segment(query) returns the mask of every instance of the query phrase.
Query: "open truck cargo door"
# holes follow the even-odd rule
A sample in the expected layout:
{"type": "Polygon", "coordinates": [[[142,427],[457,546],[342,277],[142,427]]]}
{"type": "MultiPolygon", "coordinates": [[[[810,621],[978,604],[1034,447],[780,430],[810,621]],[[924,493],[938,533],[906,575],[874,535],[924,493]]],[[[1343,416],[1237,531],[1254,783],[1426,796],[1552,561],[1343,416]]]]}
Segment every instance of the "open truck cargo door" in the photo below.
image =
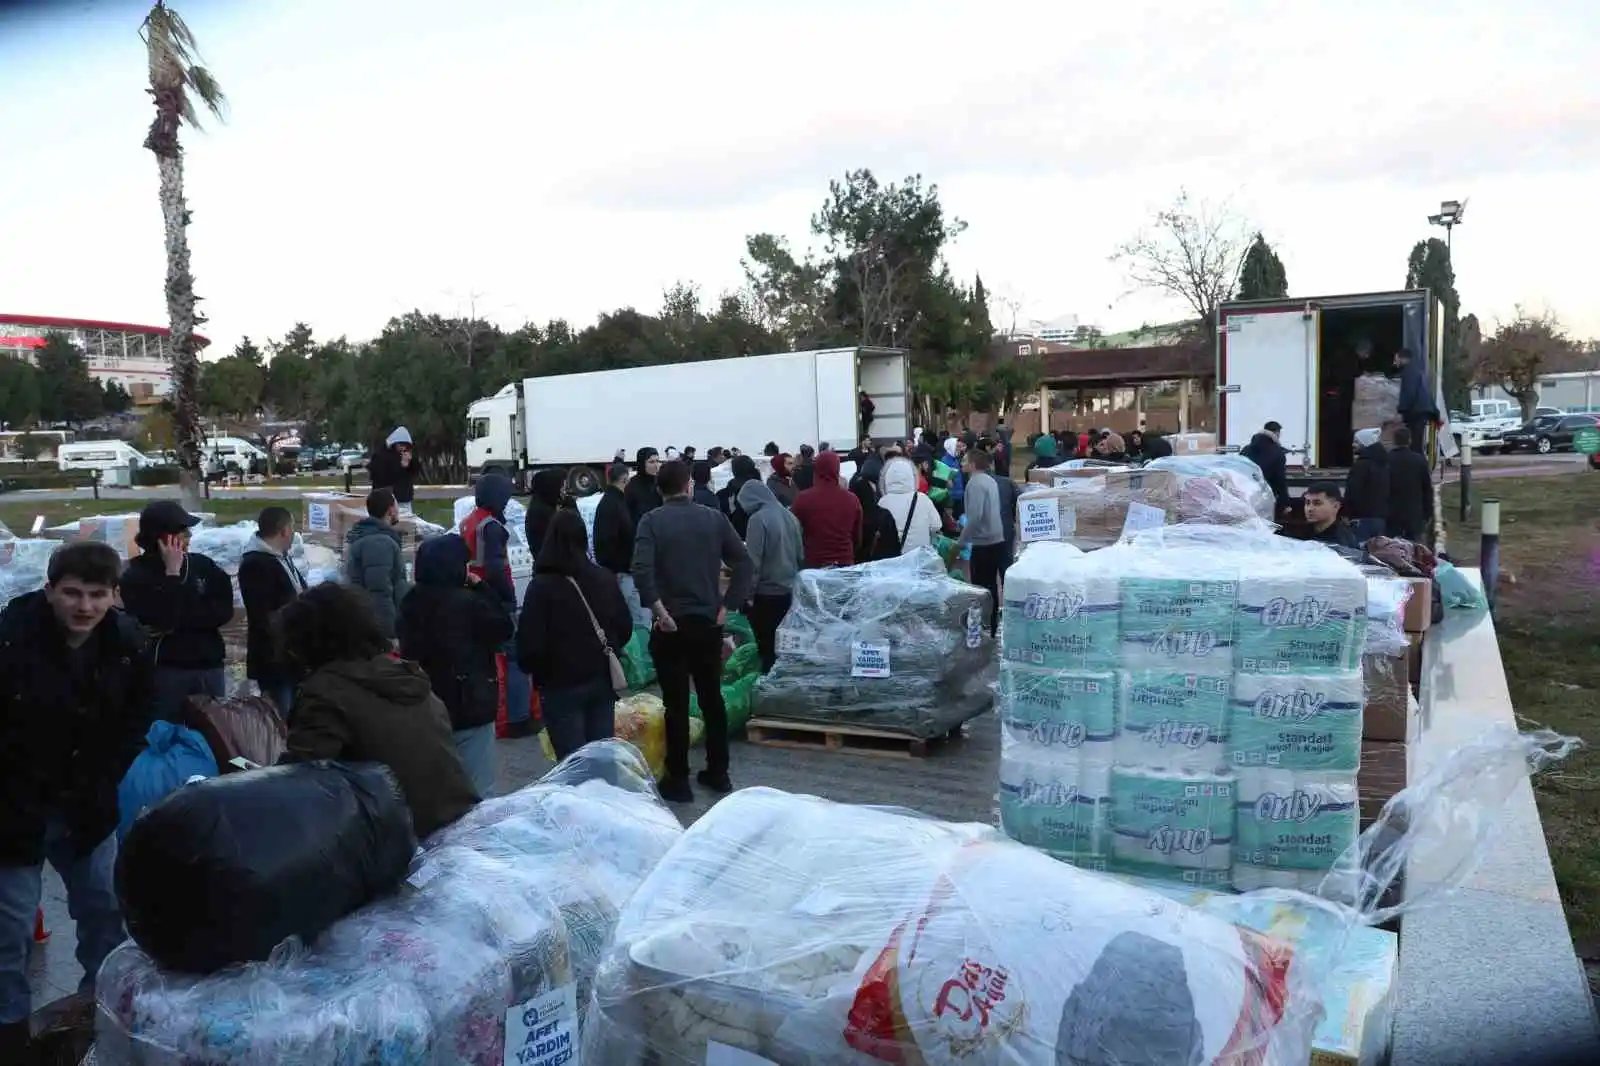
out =
{"type": "Polygon", "coordinates": [[[1271,420],[1282,426],[1280,438],[1291,466],[1315,466],[1318,417],[1319,312],[1313,304],[1232,309],[1224,307],[1219,314],[1218,347],[1219,440],[1225,450],[1238,451],[1271,420]]]}

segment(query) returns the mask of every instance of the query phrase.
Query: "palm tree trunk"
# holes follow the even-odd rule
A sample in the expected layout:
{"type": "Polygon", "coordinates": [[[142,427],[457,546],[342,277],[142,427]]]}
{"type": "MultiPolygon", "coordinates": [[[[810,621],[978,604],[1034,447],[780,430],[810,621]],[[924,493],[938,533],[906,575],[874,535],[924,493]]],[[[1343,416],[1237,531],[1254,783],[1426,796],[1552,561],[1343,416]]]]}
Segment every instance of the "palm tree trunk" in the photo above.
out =
{"type": "Polygon", "coordinates": [[[199,366],[194,336],[197,318],[186,231],[188,216],[183,190],[183,169],[181,152],[158,154],[159,195],[163,219],[167,269],[165,292],[169,319],[174,391],[174,424],[178,455],[180,495],[183,506],[192,512],[201,508],[201,460],[203,440],[197,402],[199,366]]]}

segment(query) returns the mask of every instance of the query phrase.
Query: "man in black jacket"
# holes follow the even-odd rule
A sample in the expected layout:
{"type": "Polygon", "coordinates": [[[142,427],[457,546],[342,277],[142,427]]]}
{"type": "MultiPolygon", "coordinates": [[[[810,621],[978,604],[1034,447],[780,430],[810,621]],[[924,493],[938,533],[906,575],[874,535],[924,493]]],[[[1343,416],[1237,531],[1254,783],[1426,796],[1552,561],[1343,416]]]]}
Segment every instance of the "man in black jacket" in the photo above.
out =
{"type": "Polygon", "coordinates": [[[732,481],[718,493],[717,497],[722,511],[726,514],[740,538],[745,539],[748,530],[749,516],[738,503],[738,495],[746,481],[761,480],[759,471],[753,459],[744,455],[736,455],[730,462],[732,481]]]}
{"type": "Polygon", "coordinates": [[[383,448],[374,450],[367,463],[373,489],[386,488],[391,490],[404,511],[409,512],[413,503],[416,462],[412,439],[406,427],[398,426],[387,438],[383,448]]]}
{"type": "Polygon", "coordinates": [[[238,582],[248,621],[247,650],[247,675],[275,705],[285,719],[289,717],[297,675],[276,646],[273,615],[307,589],[306,580],[289,557],[294,537],[292,516],[286,508],[274,506],[263,509],[258,518],[257,533],[243,553],[239,567],[238,582]]]}
{"type": "Polygon", "coordinates": [[[1381,442],[1379,429],[1361,429],[1354,435],[1355,458],[1347,479],[1342,512],[1343,517],[1353,524],[1356,539],[1362,543],[1374,536],[1382,536],[1385,532],[1390,500],[1390,460],[1388,451],[1381,442]]]}
{"type": "Polygon", "coordinates": [[[1254,434],[1250,441],[1241,451],[1241,455],[1255,463],[1261,470],[1266,483],[1273,493],[1275,500],[1275,511],[1279,516],[1292,505],[1287,485],[1286,464],[1287,452],[1280,444],[1281,425],[1275,421],[1268,421],[1262,431],[1254,434]]]}
{"type": "Polygon", "coordinates": [[[220,699],[226,695],[224,670],[225,648],[220,629],[234,616],[233,589],[229,576],[210,558],[188,552],[192,527],[200,521],[172,500],[152,502],[141,513],[136,541],[142,551],[124,570],[121,587],[123,604],[154,643],[155,687],[154,715],[168,721],[182,723],[184,700],[192,694],[220,699]]]}
{"type": "Polygon", "coordinates": [[[662,493],[657,489],[656,476],[662,462],[656,448],[642,447],[637,450],[633,477],[629,480],[625,489],[625,496],[630,516],[632,528],[636,531],[639,523],[645,514],[662,505],[662,493]]]}
{"type": "Polygon", "coordinates": [[[1390,454],[1387,516],[1387,530],[1390,535],[1419,543],[1425,536],[1434,516],[1434,487],[1427,459],[1413,447],[1414,442],[1410,428],[1398,427],[1394,435],[1395,448],[1390,454]]]}
{"type": "Polygon", "coordinates": [[[136,623],[113,607],[121,562],[115,551],[103,544],[83,543],[62,547],[49,561],[45,589],[13,599],[0,616],[0,1063],[27,1063],[31,1001],[26,965],[36,913],[41,901],[42,864],[47,860],[64,881],[77,932],[77,957],[84,969],[81,990],[91,993],[101,961],[125,937],[113,884],[119,784],[142,746],[149,725],[153,678],[146,642],[136,623]]]}
{"type": "Polygon", "coordinates": [[[593,539],[595,563],[614,574],[636,625],[649,626],[649,616],[643,610],[631,572],[635,533],[635,524],[632,519],[625,491],[631,475],[630,467],[617,461],[608,468],[608,484],[595,511],[593,539]]]}

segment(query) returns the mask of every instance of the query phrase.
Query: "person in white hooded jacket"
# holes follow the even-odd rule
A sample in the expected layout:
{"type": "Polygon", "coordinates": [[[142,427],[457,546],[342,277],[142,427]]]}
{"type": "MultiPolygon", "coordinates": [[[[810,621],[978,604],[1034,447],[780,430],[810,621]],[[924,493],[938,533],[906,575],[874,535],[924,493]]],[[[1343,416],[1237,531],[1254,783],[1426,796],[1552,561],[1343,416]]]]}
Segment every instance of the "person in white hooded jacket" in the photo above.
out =
{"type": "Polygon", "coordinates": [[[886,461],[880,478],[881,494],[879,506],[888,512],[893,521],[901,555],[925,546],[934,547],[934,538],[943,530],[939,509],[926,494],[918,491],[918,473],[915,463],[907,458],[897,456],[886,461]]]}

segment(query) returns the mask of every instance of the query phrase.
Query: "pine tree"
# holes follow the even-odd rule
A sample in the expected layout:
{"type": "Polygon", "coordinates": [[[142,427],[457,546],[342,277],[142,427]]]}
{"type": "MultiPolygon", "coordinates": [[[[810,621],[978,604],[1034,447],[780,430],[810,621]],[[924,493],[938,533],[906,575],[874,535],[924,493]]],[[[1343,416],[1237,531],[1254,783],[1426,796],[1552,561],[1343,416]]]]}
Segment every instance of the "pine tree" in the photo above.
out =
{"type": "Polygon", "coordinates": [[[1280,299],[1289,296],[1285,269],[1281,261],[1259,230],[1247,251],[1241,268],[1237,298],[1243,300],[1268,299],[1280,299]]]}

